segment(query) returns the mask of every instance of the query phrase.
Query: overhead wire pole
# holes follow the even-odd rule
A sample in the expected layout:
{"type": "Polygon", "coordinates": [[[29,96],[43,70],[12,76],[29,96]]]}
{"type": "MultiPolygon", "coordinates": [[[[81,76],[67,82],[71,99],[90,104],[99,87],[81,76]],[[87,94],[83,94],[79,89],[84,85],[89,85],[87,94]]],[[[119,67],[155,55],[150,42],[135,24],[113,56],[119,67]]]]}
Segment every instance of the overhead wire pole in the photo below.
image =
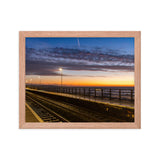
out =
{"type": "Polygon", "coordinates": [[[41,78],[42,77],[38,76],[39,80],[39,84],[38,87],[40,90],[41,84],[41,78]]]}
{"type": "Polygon", "coordinates": [[[62,94],[62,70],[63,72],[62,68],[59,68],[61,76],[61,87],[60,91],[62,94]]]}

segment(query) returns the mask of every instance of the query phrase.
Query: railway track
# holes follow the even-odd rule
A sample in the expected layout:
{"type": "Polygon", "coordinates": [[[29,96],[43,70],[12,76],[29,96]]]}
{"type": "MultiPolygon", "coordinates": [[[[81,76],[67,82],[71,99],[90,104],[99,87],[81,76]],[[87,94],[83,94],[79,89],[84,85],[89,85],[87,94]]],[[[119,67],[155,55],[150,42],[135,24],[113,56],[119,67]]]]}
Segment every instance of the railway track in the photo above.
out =
{"type": "Polygon", "coordinates": [[[32,106],[32,108],[42,120],[44,122],[69,122],[68,120],[55,112],[47,107],[40,103],[36,100],[27,95],[26,98],[27,102],[27,106],[28,105],[32,106]]]}
{"type": "Polygon", "coordinates": [[[52,111],[57,113],[58,114],[62,116],[60,117],[65,117],[68,121],[75,122],[106,122],[111,120],[117,122],[115,121],[119,121],[119,119],[116,119],[112,117],[106,117],[106,115],[105,114],[101,114],[90,110],[75,106],[74,106],[70,104],[58,102],[54,100],[47,98],[43,96],[38,95],[34,93],[28,92],[27,90],[26,94],[28,98],[29,96],[31,100],[32,99],[33,102],[35,102],[41,106],[45,107],[52,111]]]}

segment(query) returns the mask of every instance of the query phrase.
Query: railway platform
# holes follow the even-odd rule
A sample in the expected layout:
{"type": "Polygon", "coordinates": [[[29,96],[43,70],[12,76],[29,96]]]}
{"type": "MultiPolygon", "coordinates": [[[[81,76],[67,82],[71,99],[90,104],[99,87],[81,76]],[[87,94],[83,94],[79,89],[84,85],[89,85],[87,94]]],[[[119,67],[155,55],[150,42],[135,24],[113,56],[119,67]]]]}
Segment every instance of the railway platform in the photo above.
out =
{"type": "Polygon", "coordinates": [[[30,106],[26,104],[25,109],[25,118],[26,122],[43,122],[41,118],[34,112],[30,106]]]}

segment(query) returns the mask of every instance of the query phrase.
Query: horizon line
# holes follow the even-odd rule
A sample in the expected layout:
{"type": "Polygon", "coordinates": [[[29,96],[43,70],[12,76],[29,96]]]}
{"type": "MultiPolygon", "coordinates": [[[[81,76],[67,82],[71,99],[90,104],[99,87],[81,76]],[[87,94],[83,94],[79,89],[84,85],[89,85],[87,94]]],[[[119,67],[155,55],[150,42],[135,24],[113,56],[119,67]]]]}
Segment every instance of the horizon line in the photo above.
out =
{"type": "MultiPolygon", "coordinates": [[[[62,87],[134,87],[134,85],[62,85],[62,87]]],[[[39,85],[52,86],[61,87],[61,85],[51,84],[43,84],[31,83],[33,84],[29,83],[24,83],[27,85],[39,85]]]]}

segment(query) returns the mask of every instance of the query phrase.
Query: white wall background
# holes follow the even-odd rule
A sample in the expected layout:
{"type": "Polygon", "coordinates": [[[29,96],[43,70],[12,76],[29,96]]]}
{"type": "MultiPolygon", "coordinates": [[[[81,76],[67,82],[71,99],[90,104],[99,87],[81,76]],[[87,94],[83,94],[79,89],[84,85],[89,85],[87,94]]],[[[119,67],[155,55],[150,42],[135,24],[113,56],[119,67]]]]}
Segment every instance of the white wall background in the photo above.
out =
{"type": "Polygon", "coordinates": [[[36,159],[40,160],[49,159],[81,160],[85,159],[90,160],[114,160],[121,159],[125,160],[146,159],[152,159],[156,160],[160,159],[159,149],[160,141],[160,104],[159,100],[160,96],[160,41],[160,6],[157,0],[147,0],[143,1],[137,0],[132,1],[126,0],[100,0],[96,1],[92,0],[82,0],[78,1],[74,0],[43,0],[6,0],[0,2],[0,91],[0,159],[5,160],[9,160],[13,159],[20,160],[32,160],[36,159]],[[18,31],[27,31],[80,30],[91,30],[95,31],[100,30],[115,31],[138,30],[142,31],[142,130],[22,130],[18,129],[18,71],[18,52],[19,42],[18,31]]]}

